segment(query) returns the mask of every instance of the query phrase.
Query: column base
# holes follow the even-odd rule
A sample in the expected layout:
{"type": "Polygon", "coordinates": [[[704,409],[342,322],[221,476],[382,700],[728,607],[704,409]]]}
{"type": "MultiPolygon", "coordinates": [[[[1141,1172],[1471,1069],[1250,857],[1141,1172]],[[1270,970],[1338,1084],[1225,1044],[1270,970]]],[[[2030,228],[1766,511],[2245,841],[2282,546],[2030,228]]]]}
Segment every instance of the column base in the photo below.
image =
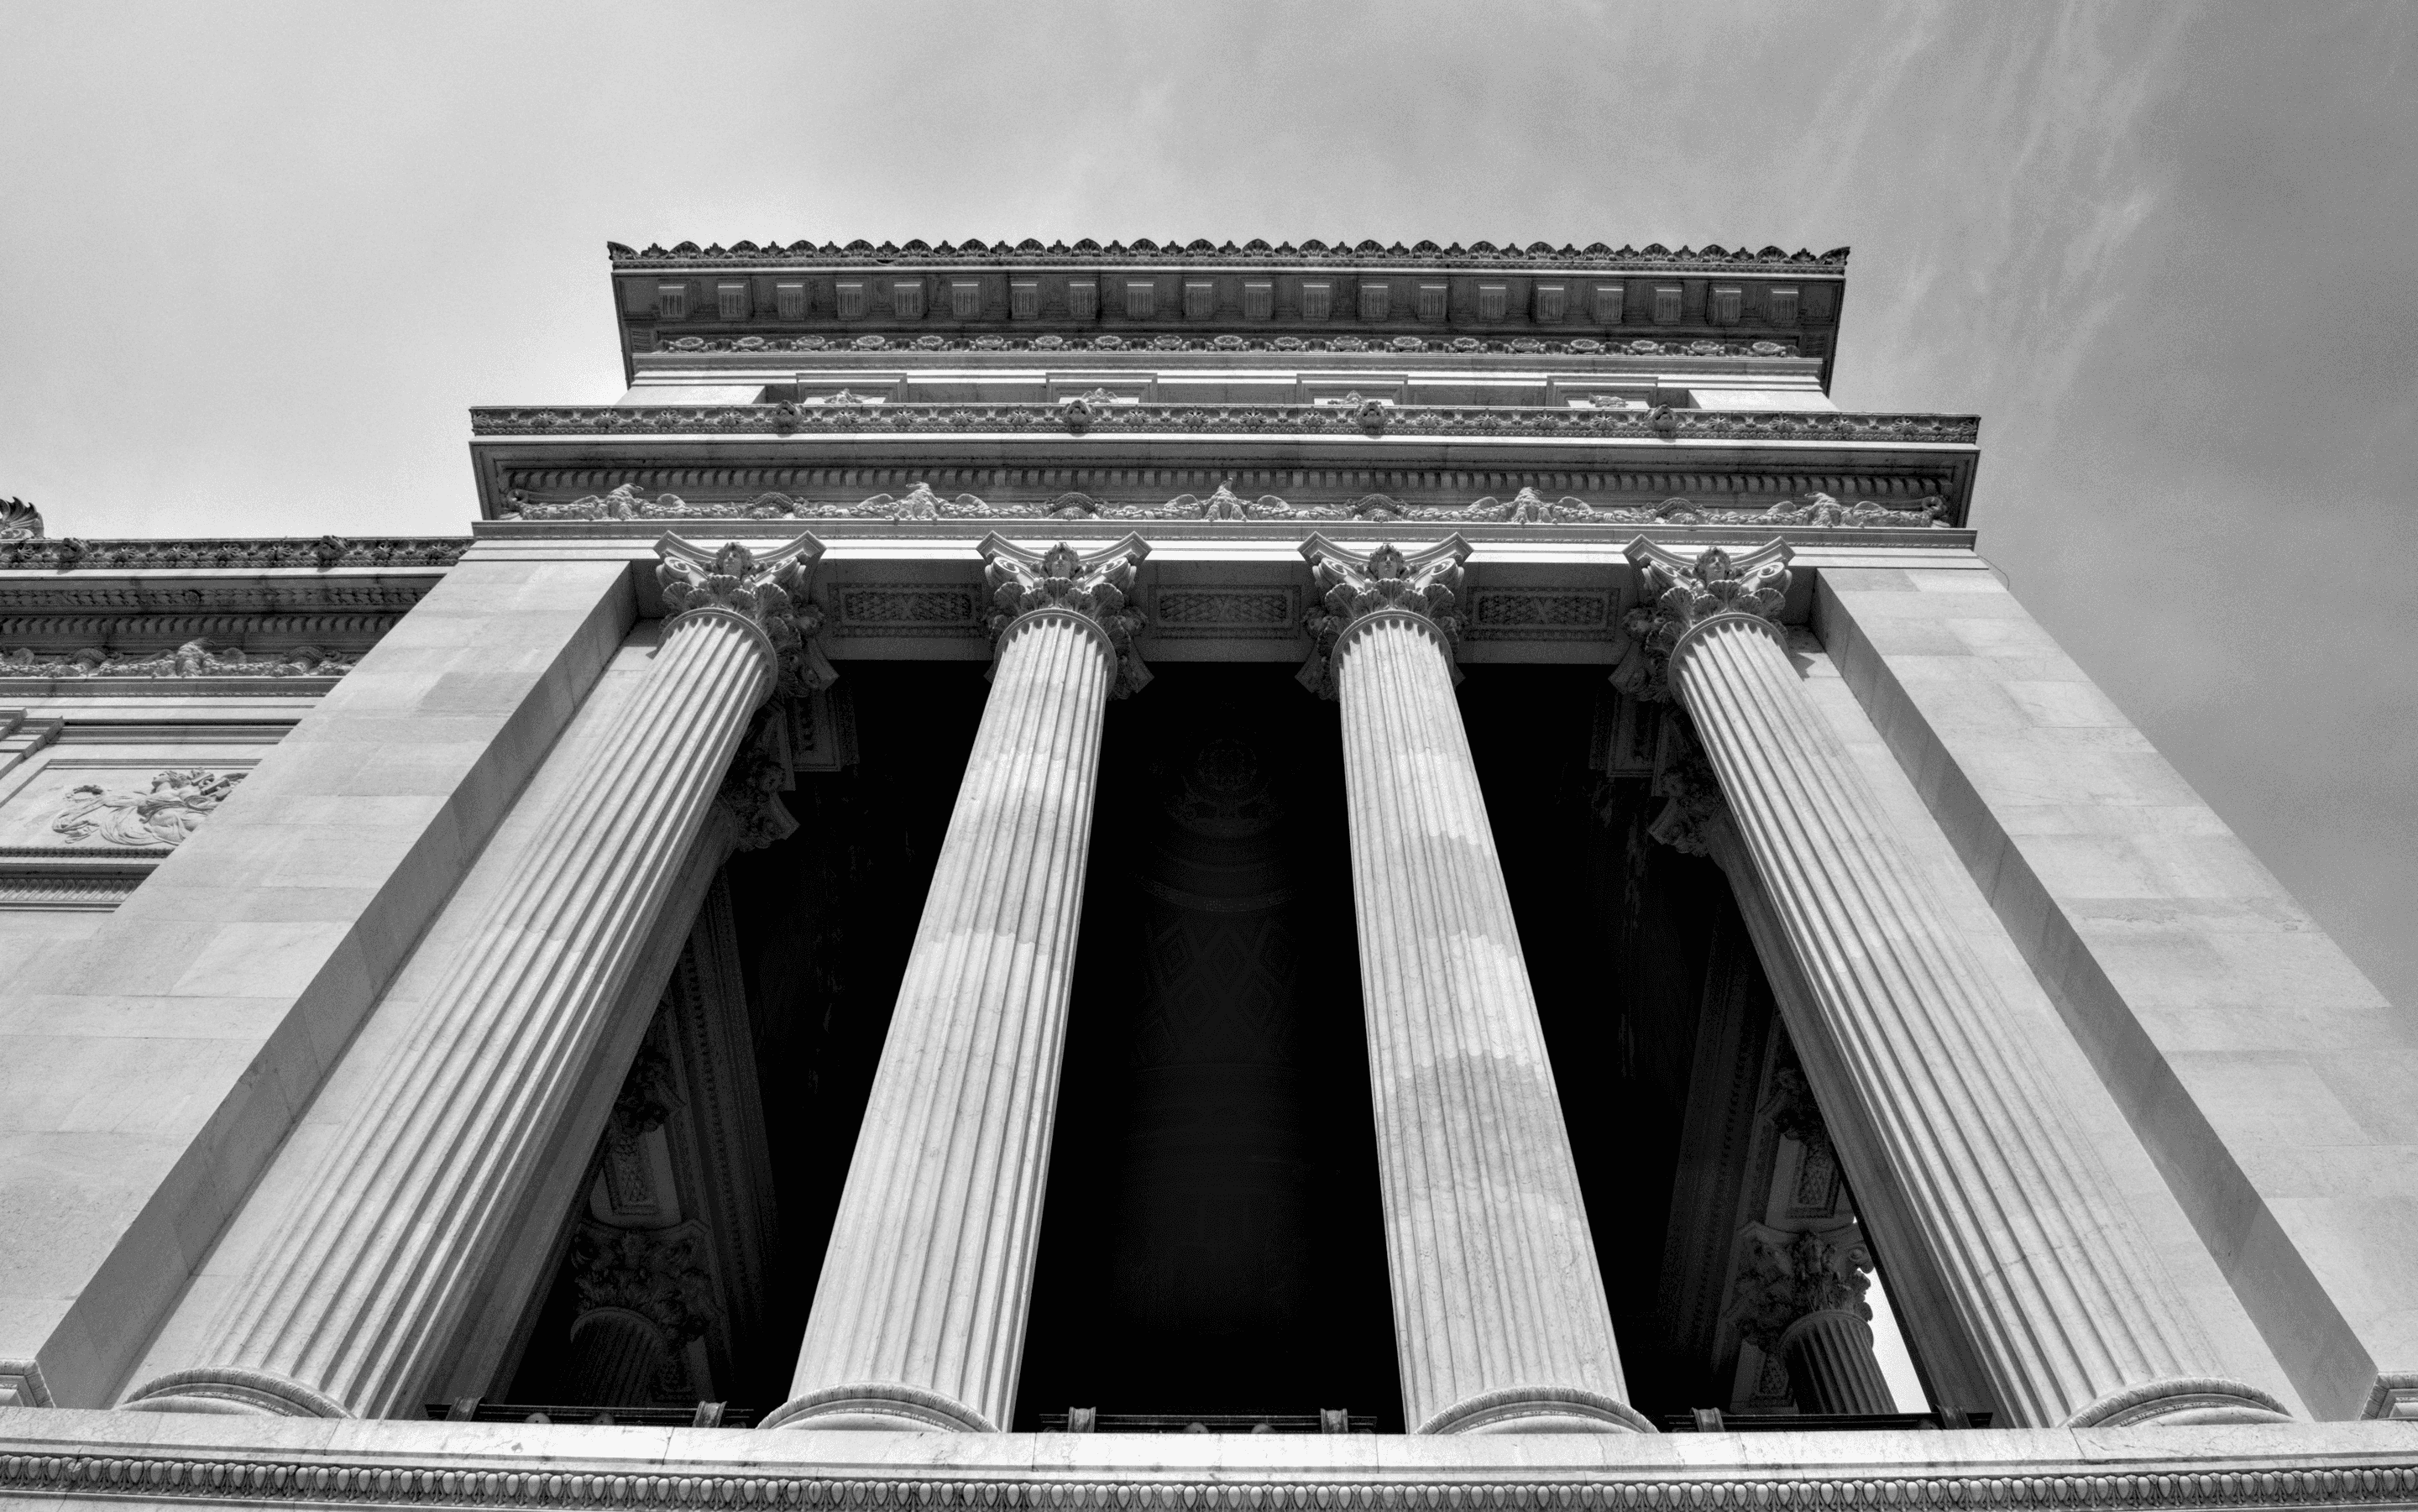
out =
{"type": "Polygon", "coordinates": [[[2275,1398],[2244,1382],[2218,1378],[2177,1378],[2129,1387],[2105,1395],[2058,1426],[2071,1428],[2292,1422],[2291,1414],[2275,1398]]]}
{"type": "Polygon", "coordinates": [[[349,1418],[355,1414],[332,1397],[309,1386],[266,1372],[238,1367],[192,1368],[170,1372],[148,1382],[119,1404],[119,1411],[199,1413],[207,1414],[290,1417],[349,1418]]]}
{"type": "Polygon", "coordinates": [[[1554,1432],[1584,1433],[1659,1432],[1654,1424],[1628,1404],[1603,1395],[1576,1388],[1547,1386],[1518,1386],[1479,1393],[1436,1413],[1414,1430],[1420,1434],[1489,1434],[1554,1432]]]}
{"type": "Polygon", "coordinates": [[[979,1432],[991,1433],[1002,1431],[979,1413],[941,1394],[895,1382],[846,1385],[822,1389],[787,1402],[759,1422],[758,1429],[792,1429],[979,1432]]]}

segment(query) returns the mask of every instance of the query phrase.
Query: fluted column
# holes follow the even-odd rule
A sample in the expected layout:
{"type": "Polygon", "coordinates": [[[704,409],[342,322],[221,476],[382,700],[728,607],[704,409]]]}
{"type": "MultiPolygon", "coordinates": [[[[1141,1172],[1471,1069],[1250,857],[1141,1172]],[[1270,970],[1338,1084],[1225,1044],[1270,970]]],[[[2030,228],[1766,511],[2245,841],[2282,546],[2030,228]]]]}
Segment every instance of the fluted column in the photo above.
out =
{"type": "Polygon", "coordinates": [[[1784,1364],[1799,1411],[1828,1413],[1886,1413],[1894,1411],[1893,1399],[1874,1352],[1866,1293],[1873,1260],[1855,1223],[1822,1229],[1788,1231],[1756,1223],[1745,1233],[1746,1250],[1730,1316],[1742,1339],[1784,1364]]]}
{"type": "Polygon", "coordinates": [[[1138,536],[1088,555],[1063,544],[1033,553],[991,535],[982,544],[998,647],[989,694],[900,989],[814,1299],[789,1399],[762,1427],[1003,1430],[1013,1408],[1030,1300],[1086,864],[1105,704],[1149,680],[1129,641],[1140,619],[1129,603],[1135,569],[1149,549],[1138,536]]]}
{"type": "Polygon", "coordinates": [[[1354,900],[1391,1281],[1406,1417],[1417,1432],[1653,1430],[1629,1404],[1604,1291],[1532,991],[1453,685],[1457,593],[1469,547],[1457,536],[1410,557],[1389,545],[1362,557],[1313,537],[1304,547],[1323,598],[1309,623],[1318,645],[1302,680],[1341,704],[1354,900]]]}
{"type": "Polygon", "coordinates": [[[1894,1398],[1876,1361],[1871,1326],[1862,1316],[1847,1310],[1829,1309],[1806,1314],[1779,1337],[1778,1348],[1801,1412],[1844,1414],[1878,1414],[1895,1412],[1894,1398]]]}
{"type": "Polygon", "coordinates": [[[1691,714],[1737,831],[1799,962],[1825,1034],[1848,1070],[1895,1184],[1922,1232],[1905,1237],[1926,1246],[2015,1426],[2278,1419],[2283,1409],[2254,1386],[2217,1377],[2212,1349],[2146,1244],[2106,1169],[2079,1140],[2038,1059],[2013,1027],[2009,1007],[1917,875],[1853,761],[1800,681],[1777,621],[1789,578],[1787,546],[1778,542],[1737,560],[1716,549],[1689,559],[1639,539],[1628,551],[1642,578],[1644,606],[1630,618],[1633,650],[1615,679],[1642,695],[1667,690],[1691,714]]]}
{"type": "Polygon", "coordinates": [[[282,1230],[245,1273],[203,1335],[195,1365],[141,1386],[125,1404],[134,1409],[311,1416],[417,1416],[418,1396],[513,1216],[513,1200],[541,1159],[686,852],[705,820],[755,710],[781,680],[829,676],[803,638],[818,623],[804,601],[807,573],[823,548],[809,535],[760,558],[734,543],[712,555],[666,535],[659,573],[670,618],[645,678],[619,724],[582,756],[560,816],[539,843],[513,858],[480,945],[454,962],[425,1005],[425,1021],[378,1079],[376,1093],[347,1113],[312,1183],[323,1199],[282,1230]]]}

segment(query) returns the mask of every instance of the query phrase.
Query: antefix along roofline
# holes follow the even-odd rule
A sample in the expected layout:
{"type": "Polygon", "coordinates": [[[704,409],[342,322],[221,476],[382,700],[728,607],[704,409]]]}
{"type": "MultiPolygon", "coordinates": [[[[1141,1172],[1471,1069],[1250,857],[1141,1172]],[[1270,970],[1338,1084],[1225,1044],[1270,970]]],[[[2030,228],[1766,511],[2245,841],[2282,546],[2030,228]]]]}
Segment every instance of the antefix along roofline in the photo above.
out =
{"type": "Polygon", "coordinates": [[[1842,247],[1817,254],[1806,250],[1663,247],[1553,246],[1543,242],[1498,247],[1484,241],[1441,247],[1428,240],[1410,247],[1365,240],[1355,244],[1233,242],[1110,242],[1044,243],[1029,238],[1020,242],[906,243],[739,243],[703,247],[683,241],[669,249],[650,244],[643,252],[608,241],[608,257],[616,269],[696,268],[842,267],[876,264],[895,268],[987,267],[1115,268],[1126,267],[1298,267],[1438,272],[1661,272],[1708,274],[1768,271],[1804,277],[1844,278],[1849,249],[1842,247]]]}

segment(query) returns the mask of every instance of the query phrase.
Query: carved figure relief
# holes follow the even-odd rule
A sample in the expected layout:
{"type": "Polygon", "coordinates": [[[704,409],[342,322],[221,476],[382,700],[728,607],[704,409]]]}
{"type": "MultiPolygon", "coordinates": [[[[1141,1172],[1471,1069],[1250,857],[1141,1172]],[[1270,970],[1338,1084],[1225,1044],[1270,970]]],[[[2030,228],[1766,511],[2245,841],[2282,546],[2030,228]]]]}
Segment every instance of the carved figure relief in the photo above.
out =
{"type": "Polygon", "coordinates": [[[47,653],[22,647],[0,651],[0,678],[34,678],[53,680],[130,678],[334,677],[350,670],[358,658],[329,653],[313,645],[255,656],[230,646],[214,647],[206,639],[196,637],[169,651],[137,655],[88,648],[66,653],[47,653]]]}
{"type": "Polygon", "coordinates": [[[148,789],[110,788],[95,782],[69,788],[50,827],[71,842],[98,839],[110,844],[148,848],[178,846],[224,799],[246,773],[238,771],[222,774],[201,769],[172,769],[156,773],[148,789]]]}

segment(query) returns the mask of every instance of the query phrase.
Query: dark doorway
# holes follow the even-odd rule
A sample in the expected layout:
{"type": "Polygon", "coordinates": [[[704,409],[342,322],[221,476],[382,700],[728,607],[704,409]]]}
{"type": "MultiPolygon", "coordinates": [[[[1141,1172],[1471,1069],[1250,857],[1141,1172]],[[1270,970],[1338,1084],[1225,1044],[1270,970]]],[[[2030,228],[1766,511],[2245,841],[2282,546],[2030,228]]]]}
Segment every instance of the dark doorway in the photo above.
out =
{"type": "Polygon", "coordinates": [[[1290,664],[1176,664],[1109,718],[1059,1118],[1016,1427],[1077,1405],[1110,1413],[1265,1413],[1339,1408],[1377,1415],[1381,1431],[1400,1431],[1400,1410],[1355,951],[1337,714],[1294,683],[1290,664]]]}

